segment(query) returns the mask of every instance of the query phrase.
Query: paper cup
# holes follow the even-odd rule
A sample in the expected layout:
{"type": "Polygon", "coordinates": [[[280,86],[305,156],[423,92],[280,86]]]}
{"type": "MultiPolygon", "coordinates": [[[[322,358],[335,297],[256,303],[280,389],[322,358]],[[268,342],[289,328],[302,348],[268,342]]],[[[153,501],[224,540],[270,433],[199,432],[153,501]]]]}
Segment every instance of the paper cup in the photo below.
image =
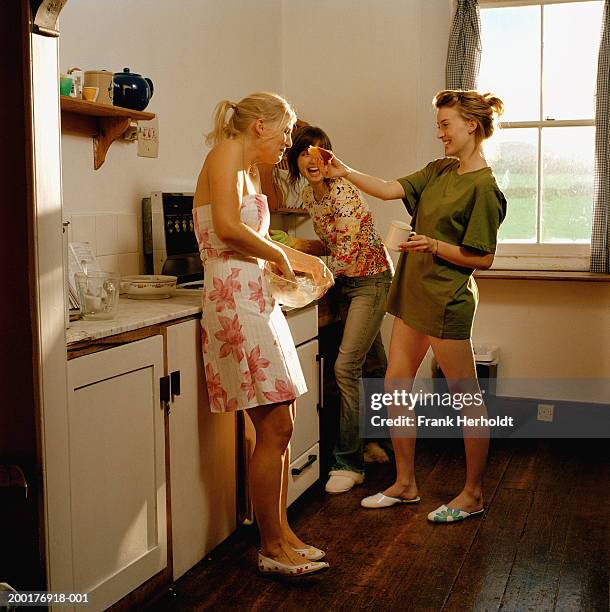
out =
{"type": "Polygon", "coordinates": [[[386,247],[391,250],[398,252],[400,244],[406,242],[413,233],[412,228],[408,223],[394,219],[391,223],[385,242],[386,247]]]}

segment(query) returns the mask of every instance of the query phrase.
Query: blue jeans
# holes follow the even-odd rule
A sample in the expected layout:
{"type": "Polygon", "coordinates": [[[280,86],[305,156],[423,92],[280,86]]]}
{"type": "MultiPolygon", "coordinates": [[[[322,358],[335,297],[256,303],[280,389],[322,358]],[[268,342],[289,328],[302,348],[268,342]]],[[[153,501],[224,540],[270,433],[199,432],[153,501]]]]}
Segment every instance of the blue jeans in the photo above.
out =
{"type": "Polygon", "coordinates": [[[387,360],[380,333],[380,329],[386,310],[386,298],[392,279],[392,273],[388,270],[379,274],[360,277],[337,277],[336,282],[339,299],[339,307],[344,324],[344,329],[338,356],[334,366],[335,377],[340,394],[340,417],[338,438],[334,450],[334,470],[348,470],[364,474],[363,441],[360,437],[359,424],[359,413],[362,400],[362,388],[361,383],[363,368],[366,360],[367,366],[367,375],[378,378],[384,378],[387,366],[387,360]]]}

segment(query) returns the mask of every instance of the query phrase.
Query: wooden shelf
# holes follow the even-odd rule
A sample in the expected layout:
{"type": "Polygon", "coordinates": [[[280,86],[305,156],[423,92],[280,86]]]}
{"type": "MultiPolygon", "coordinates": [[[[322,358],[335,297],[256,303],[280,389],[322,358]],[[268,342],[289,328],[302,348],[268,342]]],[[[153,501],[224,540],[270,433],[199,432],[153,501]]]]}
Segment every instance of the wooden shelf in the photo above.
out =
{"type": "Polygon", "coordinates": [[[474,273],[475,278],[481,279],[520,280],[570,281],[591,282],[610,282],[610,274],[595,273],[584,271],[554,271],[532,270],[499,270],[479,270],[474,273]]]}
{"type": "Polygon", "coordinates": [[[150,120],[155,118],[155,114],[104,104],[77,99],[66,96],[61,96],[62,132],[93,137],[94,161],[94,169],[99,169],[104,162],[109,147],[115,140],[121,137],[128,128],[131,122],[142,120],[150,120]]]}

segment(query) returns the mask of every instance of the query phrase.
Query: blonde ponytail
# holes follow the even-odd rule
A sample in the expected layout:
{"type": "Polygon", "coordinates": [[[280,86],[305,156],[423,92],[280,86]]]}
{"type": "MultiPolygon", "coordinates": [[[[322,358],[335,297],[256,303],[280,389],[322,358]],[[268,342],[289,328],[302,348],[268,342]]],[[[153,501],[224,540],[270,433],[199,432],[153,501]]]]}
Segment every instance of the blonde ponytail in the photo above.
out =
{"type": "Polygon", "coordinates": [[[223,100],[217,104],[213,113],[213,130],[207,134],[205,140],[207,145],[211,146],[216,144],[222,140],[235,137],[237,134],[232,123],[232,117],[227,121],[226,117],[228,112],[231,110],[235,112],[236,105],[228,100],[223,100]]]}
{"type": "Polygon", "coordinates": [[[226,139],[231,139],[245,133],[251,123],[259,118],[278,125],[278,131],[282,131],[286,126],[296,122],[296,114],[288,102],[277,94],[265,92],[251,94],[236,104],[228,100],[224,100],[217,104],[213,114],[213,130],[206,135],[206,145],[214,145],[226,139]],[[227,120],[228,111],[232,112],[227,120]]]}

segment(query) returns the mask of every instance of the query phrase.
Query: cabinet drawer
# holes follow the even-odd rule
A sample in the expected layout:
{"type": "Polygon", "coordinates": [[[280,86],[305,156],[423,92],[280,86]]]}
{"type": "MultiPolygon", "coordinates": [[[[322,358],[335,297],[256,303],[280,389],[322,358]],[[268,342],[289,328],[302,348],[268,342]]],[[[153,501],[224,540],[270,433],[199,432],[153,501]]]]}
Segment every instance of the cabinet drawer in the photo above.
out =
{"type": "Polygon", "coordinates": [[[317,305],[315,305],[289,311],[286,314],[287,321],[295,344],[296,346],[318,336],[318,318],[317,305]]]}
{"type": "Polygon", "coordinates": [[[320,459],[319,444],[317,443],[290,464],[288,479],[287,506],[289,506],[312,485],[319,480],[320,474],[320,459]]]}
{"type": "Polygon", "coordinates": [[[318,408],[319,396],[319,367],[317,359],[318,345],[318,340],[311,340],[297,348],[297,353],[306,382],[308,391],[296,400],[296,415],[293,434],[291,440],[291,447],[292,457],[299,457],[308,449],[320,440],[318,408]]]}

